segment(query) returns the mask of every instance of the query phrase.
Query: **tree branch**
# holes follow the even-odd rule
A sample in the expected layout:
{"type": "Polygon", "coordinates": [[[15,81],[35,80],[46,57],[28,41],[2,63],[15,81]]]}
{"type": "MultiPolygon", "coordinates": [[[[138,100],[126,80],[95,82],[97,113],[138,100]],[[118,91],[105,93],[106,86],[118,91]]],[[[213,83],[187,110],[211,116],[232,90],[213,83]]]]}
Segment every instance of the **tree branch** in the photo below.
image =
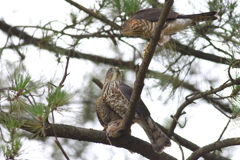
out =
{"type": "Polygon", "coordinates": [[[201,148],[200,148],[191,154],[187,159],[188,160],[196,160],[203,155],[212,151],[226,147],[237,145],[240,145],[240,137],[236,137],[238,138],[232,138],[216,142],[205,146],[201,148]]]}
{"type": "MultiPolygon", "coordinates": [[[[171,40],[176,47],[174,48],[167,48],[173,50],[175,49],[178,53],[179,52],[184,55],[194,56],[195,57],[203,59],[209,61],[217,63],[229,65],[229,64],[231,60],[231,59],[226,58],[218,56],[208,53],[207,53],[200,51],[194,49],[189,47],[189,46],[184,45],[179,42],[175,40],[171,40]]],[[[233,67],[237,68],[240,68],[240,62],[239,62],[233,67]]]]}
{"type": "MultiPolygon", "coordinates": [[[[106,132],[92,129],[86,129],[84,128],[61,124],[54,124],[54,128],[52,124],[46,124],[42,125],[42,124],[31,119],[23,117],[18,117],[4,112],[0,112],[0,122],[3,123],[7,123],[6,119],[11,119],[17,121],[22,124],[23,124],[20,128],[26,131],[31,133],[36,134],[38,133],[39,136],[49,137],[53,137],[55,136],[54,131],[55,129],[56,136],[58,137],[71,139],[81,141],[100,143],[104,144],[109,145],[109,141],[108,141],[106,136],[106,132]],[[39,135],[39,131],[43,131],[41,135],[40,133],[39,135]],[[38,130],[35,129],[38,128],[38,130]],[[40,126],[42,127],[37,127],[40,126]]],[[[128,135],[125,135],[118,138],[111,138],[112,145],[116,147],[125,148],[134,152],[138,153],[147,158],[153,160],[175,160],[177,159],[165,153],[159,154],[155,153],[152,149],[151,145],[148,143],[142,140],[132,136],[128,135]]]]}
{"type": "Polygon", "coordinates": [[[135,113],[138,101],[139,102],[140,97],[144,84],[144,80],[146,76],[147,71],[155,50],[157,44],[160,37],[161,31],[165,22],[169,12],[174,0],[167,0],[164,5],[162,11],[155,29],[151,37],[150,43],[148,48],[148,52],[142,62],[140,66],[139,70],[137,74],[137,77],[134,83],[134,87],[133,92],[130,99],[130,105],[127,110],[127,112],[122,122],[122,123],[126,128],[126,129],[130,128],[131,124],[136,112],[135,113]]]}

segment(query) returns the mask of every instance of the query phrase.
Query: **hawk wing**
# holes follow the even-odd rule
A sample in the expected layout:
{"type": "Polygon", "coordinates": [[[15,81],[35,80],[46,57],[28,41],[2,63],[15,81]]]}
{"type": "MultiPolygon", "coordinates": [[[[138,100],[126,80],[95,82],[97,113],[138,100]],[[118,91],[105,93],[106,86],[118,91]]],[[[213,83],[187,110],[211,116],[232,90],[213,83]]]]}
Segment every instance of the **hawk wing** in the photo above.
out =
{"type": "MultiPolygon", "coordinates": [[[[146,118],[150,116],[150,113],[143,101],[140,99],[137,106],[136,111],[136,112],[138,115],[139,116],[143,118],[146,118]]],[[[121,83],[119,87],[120,92],[121,90],[122,95],[124,95],[127,100],[130,101],[130,98],[132,94],[133,90],[132,88],[124,83],[121,83]]]]}
{"type": "MultiPolygon", "coordinates": [[[[143,19],[153,22],[157,22],[162,11],[162,9],[154,8],[147,8],[149,9],[144,9],[139,11],[134,14],[133,19],[143,19]]],[[[173,20],[177,18],[179,14],[175,12],[171,11],[170,11],[167,17],[166,21],[171,20],[173,20]]]]}
{"type": "Polygon", "coordinates": [[[121,119],[123,118],[117,114],[108,104],[103,101],[102,96],[101,96],[97,99],[96,104],[96,111],[98,119],[101,125],[105,128],[107,127],[110,122],[121,119]]]}
{"type": "MultiPolygon", "coordinates": [[[[195,22],[197,22],[213,20],[219,19],[216,16],[218,12],[214,11],[202,13],[196,14],[190,14],[188,15],[180,14],[176,12],[170,11],[167,17],[166,21],[169,21],[174,20],[178,18],[183,18],[192,19],[194,23],[195,22]]],[[[154,8],[147,8],[149,9],[144,9],[139,11],[134,14],[132,18],[135,19],[142,19],[147,20],[153,22],[157,22],[162,11],[162,9],[154,8]]]]}

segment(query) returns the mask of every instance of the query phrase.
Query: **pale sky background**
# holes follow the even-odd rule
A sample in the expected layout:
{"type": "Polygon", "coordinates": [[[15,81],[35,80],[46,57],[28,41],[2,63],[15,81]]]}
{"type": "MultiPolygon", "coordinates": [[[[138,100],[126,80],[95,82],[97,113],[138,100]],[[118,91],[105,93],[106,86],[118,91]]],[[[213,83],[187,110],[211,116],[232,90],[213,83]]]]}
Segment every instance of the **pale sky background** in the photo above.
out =
{"type": "MultiPolygon", "coordinates": [[[[43,25],[50,21],[55,20],[64,21],[69,20],[69,12],[78,10],[71,6],[66,2],[62,0],[44,0],[40,1],[26,0],[9,0],[7,1],[2,1],[0,7],[0,15],[9,25],[35,25],[39,24],[43,25]]],[[[197,104],[191,106],[186,109],[188,120],[186,127],[184,129],[176,128],[175,132],[184,138],[200,146],[204,146],[217,140],[226,124],[228,119],[205,102],[201,100],[196,100],[197,104]]],[[[35,79],[46,77],[46,82],[52,79],[61,80],[64,71],[65,63],[57,64],[55,56],[45,51],[39,50],[32,46],[28,46],[25,52],[27,57],[24,61],[30,74],[35,79]]],[[[176,109],[185,100],[184,97],[191,93],[186,92],[177,99],[171,101],[164,105],[159,98],[159,90],[151,91],[151,98],[147,93],[146,89],[142,93],[142,98],[150,111],[154,120],[165,126],[169,127],[165,120],[171,121],[170,115],[175,113],[176,109]]],[[[87,160],[117,160],[125,158],[125,154],[133,160],[139,159],[140,155],[131,153],[124,149],[98,144],[90,146],[85,155],[87,160]],[[102,156],[94,157],[91,154],[91,150],[98,152],[102,156]],[[110,149],[113,153],[108,152],[110,149]]],[[[67,78],[65,85],[67,89],[72,90],[80,87],[84,83],[82,78],[85,74],[95,72],[97,67],[92,62],[76,59],[70,59],[69,70],[70,74],[67,78]]],[[[44,143],[33,140],[27,140],[23,147],[23,153],[18,159],[23,159],[46,160],[50,158],[45,155],[53,149],[44,143]]],[[[109,41],[101,39],[83,39],[80,51],[99,55],[106,53],[110,55],[109,41]],[[92,42],[95,42],[93,47],[92,42]]],[[[226,66],[213,64],[206,61],[202,61],[207,68],[201,68],[201,72],[208,74],[213,72],[218,73],[224,73],[224,75],[212,74],[217,78],[222,80],[219,85],[227,80],[226,73],[226,66]]],[[[80,111],[81,105],[76,104],[71,106],[72,112],[63,115],[56,115],[55,120],[60,123],[64,123],[68,124],[69,120],[77,124],[77,119],[72,115],[74,111],[80,111]]],[[[6,73],[7,67],[5,62],[8,60],[15,61],[18,65],[18,55],[9,50],[5,50],[3,55],[0,60],[1,66],[1,74],[6,73]]],[[[224,139],[239,136],[238,130],[234,121],[228,128],[223,137],[224,139]]],[[[188,3],[184,4],[182,0],[175,0],[175,5],[181,6],[175,11],[182,13],[196,13],[189,7],[188,3]]],[[[181,160],[181,152],[176,144],[172,141],[172,147],[165,149],[165,152],[181,160]]],[[[148,141],[144,131],[137,125],[132,126],[132,135],[148,141]]],[[[79,127],[92,128],[100,130],[102,129],[99,123],[88,123],[79,127]]],[[[86,7],[93,7],[95,0],[82,0],[77,2],[86,7]]],[[[232,147],[231,152],[235,154],[232,160],[238,160],[240,156],[240,147],[232,147]]],[[[210,87],[202,80],[192,80],[197,82],[197,86],[201,86],[206,89],[210,87]]],[[[1,41],[0,42],[0,47],[4,46],[6,39],[6,35],[0,32],[1,41]]],[[[137,44],[142,40],[136,39],[129,39],[133,44],[137,44]]],[[[150,68],[156,70],[157,62],[152,62],[150,68]]],[[[129,77],[127,83],[132,85],[134,77],[129,77]]],[[[184,149],[186,159],[192,152],[184,149]]],[[[59,22],[53,26],[57,29],[62,27],[59,22]]],[[[148,79],[144,84],[154,83],[154,80],[148,79]]],[[[129,59],[133,55],[125,55],[124,59],[129,59]]],[[[202,12],[207,12],[206,8],[201,7],[202,12]]],[[[53,139],[49,138],[47,142],[53,143],[53,139]]],[[[183,122],[184,116],[179,120],[183,122]]],[[[124,53],[126,48],[122,47],[124,53]]],[[[195,4],[196,8],[200,4],[195,4]]],[[[61,61],[65,61],[64,56],[61,61]]],[[[4,157],[0,154],[0,159],[4,157]]],[[[66,149],[69,153],[72,151],[66,149]]],[[[61,47],[64,47],[64,42],[61,47]]],[[[224,154],[228,154],[226,151],[224,154]]]]}

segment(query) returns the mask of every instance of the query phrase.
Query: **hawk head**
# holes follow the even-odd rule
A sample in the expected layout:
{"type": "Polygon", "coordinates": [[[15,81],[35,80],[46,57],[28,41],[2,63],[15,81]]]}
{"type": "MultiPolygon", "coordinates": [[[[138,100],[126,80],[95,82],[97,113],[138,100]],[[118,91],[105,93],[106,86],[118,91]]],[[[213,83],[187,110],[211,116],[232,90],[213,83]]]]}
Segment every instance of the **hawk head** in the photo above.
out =
{"type": "Polygon", "coordinates": [[[105,83],[110,83],[116,81],[121,81],[122,77],[121,78],[121,73],[119,67],[112,67],[107,71],[105,79],[105,83]]]}
{"type": "Polygon", "coordinates": [[[143,29],[144,25],[143,27],[142,23],[139,22],[139,20],[131,18],[131,19],[128,20],[122,24],[120,31],[121,36],[132,36],[139,37],[143,36],[143,31],[144,33],[143,29]]]}

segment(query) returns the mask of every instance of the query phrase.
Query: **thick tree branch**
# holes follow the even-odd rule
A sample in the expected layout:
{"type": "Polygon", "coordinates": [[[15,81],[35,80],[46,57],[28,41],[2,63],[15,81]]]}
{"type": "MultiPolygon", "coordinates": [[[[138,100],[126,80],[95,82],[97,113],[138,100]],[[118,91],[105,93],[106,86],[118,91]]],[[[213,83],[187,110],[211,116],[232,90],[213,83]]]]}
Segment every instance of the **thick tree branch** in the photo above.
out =
{"type": "MultiPolygon", "coordinates": [[[[0,122],[3,123],[7,123],[7,119],[18,121],[20,123],[24,123],[21,127],[21,129],[34,134],[38,133],[38,136],[50,137],[54,137],[56,132],[56,137],[66,138],[81,141],[100,143],[108,145],[110,145],[108,139],[107,141],[106,132],[102,131],[92,130],[94,129],[88,129],[61,124],[54,124],[54,130],[52,124],[45,124],[43,125],[40,123],[28,118],[19,117],[2,112],[0,112],[0,122]],[[42,134],[39,134],[38,130],[39,131],[43,131],[42,134]]],[[[140,154],[143,156],[152,160],[176,160],[175,158],[165,153],[159,154],[155,153],[152,149],[151,145],[150,144],[135,137],[129,135],[125,135],[118,138],[112,138],[111,141],[112,145],[116,147],[125,148],[132,151],[140,154]]]]}
{"type": "Polygon", "coordinates": [[[127,110],[127,112],[124,119],[123,120],[123,125],[126,126],[127,130],[131,126],[134,115],[135,116],[137,104],[139,101],[140,97],[144,84],[144,80],[146,76],[147,71],[155,50],[157,44],[160,37],[161,31],[166,20],[168,14],[173,3],[173,0],[166,0],[165,4],[164,4],[162,12],[158,20],[158,22],[154,31],[151,37],[150,43],[148,48],[148,52],[141,64],[139,70],[137,74],[137,77],[134,83],[134,87],[133,92],[130,99],[130,105],[127,110]]]}
{"type": "MultiPolygon", "coordinates": [[[[175,40],[172,40],[173,44],[174,43],[176,47],[174,48],[170,48],[168,49],[174,50],[174,49],[178,52],[179,52],[184,55],[194,56],[195,57],[203,59],[209,61],[217,63],[229,65],[229,64],[232,60],[227,58],[218,56],[208,53],[207,53],[200,51],[194,49],[188,46],[182,44],[175,40]]],[[[237,68],[240,68],[240,62],[233,67],[237,68]]]]}
{"type": "MultiPolygon", "coordinates": [[[[226,82],[217,88],[205,91],[206,92],[202,92],[194,94],[193,95],[191,98],[187,98],[185,102],[178,108],[177,113],[173,116],[178,120],[182,114],[183,110],[190,104],[194,102],[194,100],[204,97],[205,97],[209,98],[207,96],[218,92],[223,90],[224,89],[240,82],[240,77],[228,83],[226,82]]],[[[172,135],[177,124],[177,122],[173,120],[172,123],[172,124],[169,130],[170,135],[172,135]]]]}
{"type": "Polygon", "coordinates": [[[227,139],[213,143],[205,146],[201,148],[200,148],[191,154],[187,159],[188,160],[196,160],[203,155],[212,151],[217,150],[222,148],[236,145],[240,145],[240,137],[236,137],[238,138],[233,138],[227,139]]]}
{"type": "Polygon", "coordinates": [[[109,25],[115,29],[118,30],[120,29],[120,26],[108,19],[104,16],[98,13],[93,12],[92,10],[88,9],[81,5],[71,0],[64,0],[66,1],[77,8],[84,11],[85,12],[90,15],[109,25]]]}

